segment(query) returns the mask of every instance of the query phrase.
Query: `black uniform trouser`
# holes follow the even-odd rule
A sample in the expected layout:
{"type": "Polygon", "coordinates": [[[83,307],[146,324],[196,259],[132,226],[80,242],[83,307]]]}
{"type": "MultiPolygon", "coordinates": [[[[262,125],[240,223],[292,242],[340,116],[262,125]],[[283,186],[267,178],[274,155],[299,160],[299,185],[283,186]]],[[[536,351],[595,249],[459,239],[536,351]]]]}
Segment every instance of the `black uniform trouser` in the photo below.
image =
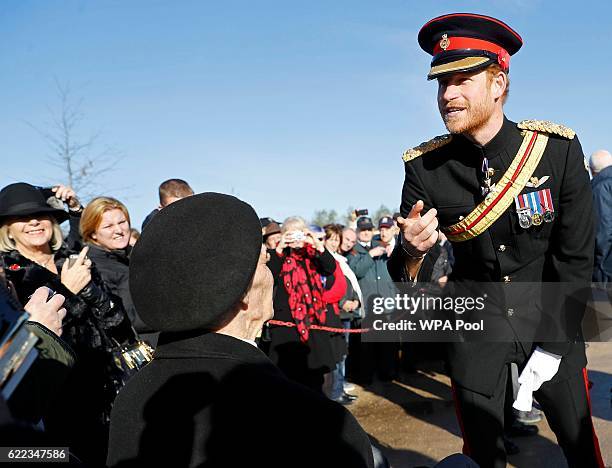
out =
{"type": "MultiPolygon", "coordinates": [[[[566,380],[559,382],[546,382],[535,394],[558,441],[564,453],[570,468],[603,468],[599,445],[592,423],[586,384],[586,374],[581,371],[566,380]]],[[[509,365],[505,365],[493,394],[489,397],[453,384],[453,392],[458,418],[463,435],[465,454],[470,456],[483,468],[504,468],[506,464],[506,455],[503,442],[504,416],[504,403],[509,365]]],[[[516,362],[522,368],[527,358],[520,349],[520,345],[516,344],[514,352],[509,356],[508,362],[516,362]]]]}

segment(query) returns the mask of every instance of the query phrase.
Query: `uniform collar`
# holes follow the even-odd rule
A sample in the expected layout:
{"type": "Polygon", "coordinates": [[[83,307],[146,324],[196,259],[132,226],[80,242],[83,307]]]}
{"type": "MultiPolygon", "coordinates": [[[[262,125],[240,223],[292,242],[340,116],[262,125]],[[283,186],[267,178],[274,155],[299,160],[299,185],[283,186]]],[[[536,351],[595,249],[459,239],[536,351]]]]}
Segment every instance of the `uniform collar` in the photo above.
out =
{"type": "Polygon", "coordinates": [[[482,146],[474,143],[462,135],[459,139],[462,145],[466,146],[471,150],[475,152],[480,156],[489,159],[493,159],[507,150],[509,145],[513,143],[516,138],[520,139],[520,132],[518,132],[516,123],[508,120],[504,114],[504,118],[502,126],[496,135],[486,144],[482,146]]]}

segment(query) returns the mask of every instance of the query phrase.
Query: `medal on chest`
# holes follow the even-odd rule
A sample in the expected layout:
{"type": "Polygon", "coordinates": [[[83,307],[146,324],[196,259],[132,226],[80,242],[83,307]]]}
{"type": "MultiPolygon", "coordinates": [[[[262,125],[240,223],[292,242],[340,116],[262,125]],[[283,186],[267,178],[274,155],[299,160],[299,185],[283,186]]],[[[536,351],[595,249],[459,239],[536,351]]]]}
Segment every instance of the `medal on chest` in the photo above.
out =
{"type": "Polygon", "coordinates": [[[484,157],[482,162],[481,169],[482,177],[481,194],[485,197],[491,193],[493,187],[492,186],[491,180],[494,170],[489,168],[488,158],[484,157]]]}
{"type": "Polygon", "coordinates": [[[543,190],[517,195],[515,198],[515,206],[520,225],[523,229],[527,229],[532,226],[538,226],[544,223],[551,223],[555,218],[555,213],[550,189],[543,189],[543,190]]]}

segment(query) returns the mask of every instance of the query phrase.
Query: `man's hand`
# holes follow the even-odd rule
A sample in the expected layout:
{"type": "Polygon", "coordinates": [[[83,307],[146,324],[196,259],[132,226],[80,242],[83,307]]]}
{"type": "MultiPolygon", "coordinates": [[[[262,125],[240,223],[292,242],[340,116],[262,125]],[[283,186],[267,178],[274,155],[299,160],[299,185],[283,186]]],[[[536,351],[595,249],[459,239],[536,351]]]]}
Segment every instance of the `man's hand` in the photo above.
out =
{"type": "Polygon", "coordinates": [[[392,255],[393,249],[394,246],[392,244],[388,244],[385,248],[386,255],[390,257],[392,255]]]}
{"type": "Polygon", "coordinates": [[[65,300],[64,295],[56,294],[47,301],[49,289],[45,287],[40,287],[34,293],[24,308],[30,315],[29,321],[38,322],[59,336],[62,334],[62,322],[66,314],[66,309],[62,307],[65,300]]]}
{"type": "Polygon", "coordinates": [[[355,300],[348,300],[343,304],[342,309],[346,312],[351,312],[358,308],[359,306],[359,301],[355,300]]]}
{"type": "Polygon", "coordinates": [[[369,255],[374,258],[382,255],[386,253],[386,251],[385,247],[379,246],[375,246],[377,247],[374,247],[368,251],[369,255]]]}
{"type": "Polygon", "coordinates": [[[425,254],[437,243],[439,234],[437,230],[439,223],[436,217],[437,211],[434,207],[422,216],[421,213],[424,208],[424,202],[420,199],[412,208],[410,212],[406,218],[398,217],[397,222],[404,240],[405,244],[409,246],[410,250],[414,252],[414,257],[419,257],[425,254]]]}
{"type": "Polygon", "coordinates": [[[52,190],[57,198],[67,204],[69,209],[76,210],[80,208],[81,206],[80,202],[77,197],[75,191],[71,187],[62,185],[61,184],[53,186],[52,190]]]}
{"type": "Polygon", "coordinates": [[[305,238],[304,242],[313,245],[314,248],[321,253],[324,252],[325,248],[324,242],[316,237],[310,230],[309,230],[305,232],[305,234],[306,238],[305,238]]]}

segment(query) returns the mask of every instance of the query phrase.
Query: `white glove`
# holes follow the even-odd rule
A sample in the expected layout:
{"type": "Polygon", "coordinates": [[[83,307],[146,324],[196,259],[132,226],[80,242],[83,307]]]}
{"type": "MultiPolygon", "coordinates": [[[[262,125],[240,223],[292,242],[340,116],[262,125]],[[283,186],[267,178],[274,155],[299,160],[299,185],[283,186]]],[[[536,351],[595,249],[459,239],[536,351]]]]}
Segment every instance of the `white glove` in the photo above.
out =
{"type": "Polygon", "coordinates": [[[529,359],[518,380],[520,386],[518,391],[517,398],[513,405],[514,408],[521,411],[530,411],[532,408],[533,392],[538,390],[542,384],[550,380],[557,374],[561,360],[561,356],[545,351],[537,346],[529,359]]]}

